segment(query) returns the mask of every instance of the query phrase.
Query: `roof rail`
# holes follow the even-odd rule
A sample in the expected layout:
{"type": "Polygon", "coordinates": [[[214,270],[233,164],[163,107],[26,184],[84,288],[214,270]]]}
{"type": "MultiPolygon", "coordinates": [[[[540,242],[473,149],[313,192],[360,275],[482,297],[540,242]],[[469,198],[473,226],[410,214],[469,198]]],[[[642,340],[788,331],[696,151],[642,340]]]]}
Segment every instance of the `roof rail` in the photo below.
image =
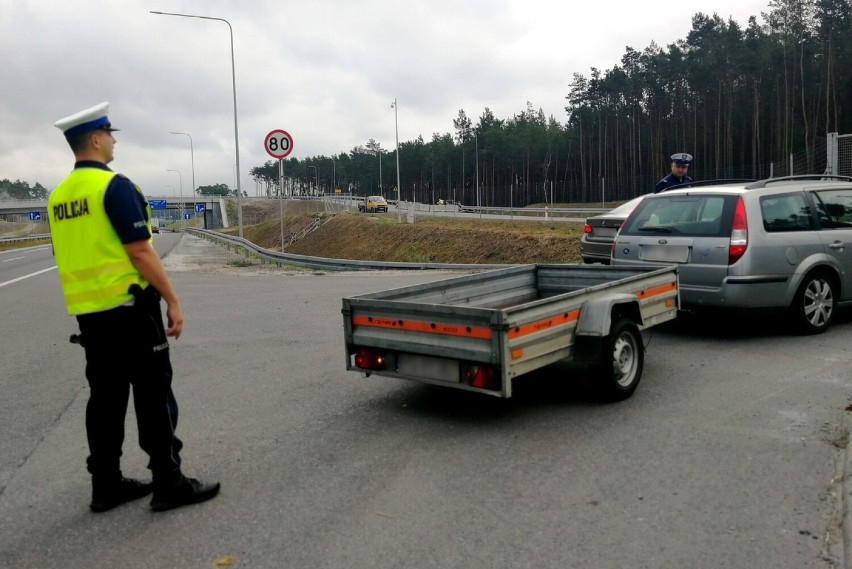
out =
{"type": "Polygon", "coordinates": [[[778,182],[798,180],[838,180],[852,182],[852,177],[839,175],[825,174],[807,174],[803,175],[795,175],[764,179],[750,184],[745,188],[752,189],[764,188],[768,184],[778,182]]]}
{"type": "Polygon", "coordinates": [[[657,193],[665,192],[671,190],[714,185],[712,186],[731,184],[752,183],[757,181],[753,178],[749,178],[747,179],[724,179],[704,180],[688,182],[671,186],[664,189],[657,193]]]}

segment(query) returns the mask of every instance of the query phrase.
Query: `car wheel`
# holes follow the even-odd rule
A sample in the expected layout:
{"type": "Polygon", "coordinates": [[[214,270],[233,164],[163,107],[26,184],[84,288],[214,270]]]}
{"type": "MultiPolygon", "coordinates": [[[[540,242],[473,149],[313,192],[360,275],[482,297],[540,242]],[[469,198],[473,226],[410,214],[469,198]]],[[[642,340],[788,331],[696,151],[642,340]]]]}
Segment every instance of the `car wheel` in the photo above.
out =
{"type": "Polygon", "coordinates": [[[594,368],[595,382],[601,395],[611,401],[619,401],[629,398],[637,387],[642,375],[644,363],[644,348],[640,331],[635,323],[627,319],[621,319],[614,324],[603,346],[602,361],[594,368]]]}
{"type": "Polygon", "coordinates": [[[794,297],[793,303],[790,308],[792,321],[797,331],[803,334],[818,334],[824,332],[832,322],[836,306],[837,289],[834,279],[821,271],[807,274],[794,297]]]}

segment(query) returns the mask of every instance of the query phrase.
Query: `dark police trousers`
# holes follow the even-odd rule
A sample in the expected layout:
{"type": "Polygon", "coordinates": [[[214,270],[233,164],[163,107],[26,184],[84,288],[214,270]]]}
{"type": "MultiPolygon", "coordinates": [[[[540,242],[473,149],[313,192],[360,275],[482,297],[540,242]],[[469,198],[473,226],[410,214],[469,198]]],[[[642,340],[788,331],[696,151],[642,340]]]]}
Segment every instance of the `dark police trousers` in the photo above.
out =
{"type": "Polygon", "coordinates": [[[159,303],[159,295],[151,285],[143,291],[137,291],[135,306],[124,306],[105,311],[77,316],[86,357],[86,376],[91,390],[86,412],[86,426],[90,455],[87,460],[88,471],[96,478],[109,480],[121,475],[120,466],[126,414],[131,387],[137,421],[140,447],[150,456],[149,464],[155,483],[168,484],[179,478],[181,442],[175,435],[178,417],[178,407],[171,387],[172,373],[167,339],[159,303]]]}

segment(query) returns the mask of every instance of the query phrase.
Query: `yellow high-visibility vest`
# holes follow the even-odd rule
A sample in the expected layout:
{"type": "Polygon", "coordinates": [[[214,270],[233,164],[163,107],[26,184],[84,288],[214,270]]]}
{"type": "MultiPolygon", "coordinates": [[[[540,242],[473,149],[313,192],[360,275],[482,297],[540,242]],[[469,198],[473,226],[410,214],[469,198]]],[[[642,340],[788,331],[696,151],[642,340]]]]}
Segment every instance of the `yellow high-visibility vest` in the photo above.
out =
{"type": "MultiPolygon", "coordinates": [[[[148,283],[133,265],[105,211],[104,196],[109,183],[116,174],[112,171],[95,168],[76,168],[50,195],[48,201],[48,212],[51,234],[58,271],[68,312],[72,315],[84,314],[112,309],[129,301],[133,296],[127,291],[133,283],[145,288],[148,283]]],[[[147,212],[150,234],[150,208],[147,212]]]]}

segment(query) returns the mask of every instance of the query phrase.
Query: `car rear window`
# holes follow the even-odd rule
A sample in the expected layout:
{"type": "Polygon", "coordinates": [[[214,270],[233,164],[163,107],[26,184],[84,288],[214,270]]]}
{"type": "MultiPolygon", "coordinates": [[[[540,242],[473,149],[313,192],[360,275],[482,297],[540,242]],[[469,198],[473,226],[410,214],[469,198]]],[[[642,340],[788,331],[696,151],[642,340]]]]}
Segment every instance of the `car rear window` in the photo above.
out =
{"type": "Polygon", "coordinates": [[[622,216],[626,217],[629,213],[633,211],[638,204],[643,200],[645,196],[640,196],[622,204],[608,212],[606,215],[613,216],[622,216]]]}
{"type": "Polygon", "coordinates": [[[708,236],[730,236],[731,220],[737,196],[733,195],[691,195],[663,195],[650,197],[642,201],[621,230],[622,235],[653,235],[708,236]]]}

